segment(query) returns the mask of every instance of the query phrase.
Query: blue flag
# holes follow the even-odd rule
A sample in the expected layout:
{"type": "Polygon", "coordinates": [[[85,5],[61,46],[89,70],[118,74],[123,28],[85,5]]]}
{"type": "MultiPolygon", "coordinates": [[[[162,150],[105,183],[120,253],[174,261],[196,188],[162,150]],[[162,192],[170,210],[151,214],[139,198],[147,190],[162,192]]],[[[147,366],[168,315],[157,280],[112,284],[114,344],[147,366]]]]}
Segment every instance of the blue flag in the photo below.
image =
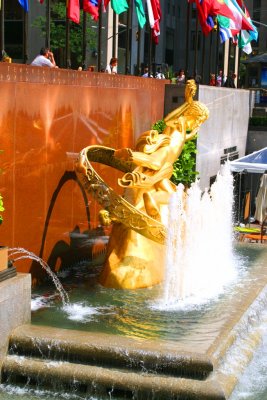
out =
{"type": "Polygon", "coordinates": [[[24,9],[27,13],[29,9],[28,4],[28,0],[18,0],[20,4],[24,9]]]}

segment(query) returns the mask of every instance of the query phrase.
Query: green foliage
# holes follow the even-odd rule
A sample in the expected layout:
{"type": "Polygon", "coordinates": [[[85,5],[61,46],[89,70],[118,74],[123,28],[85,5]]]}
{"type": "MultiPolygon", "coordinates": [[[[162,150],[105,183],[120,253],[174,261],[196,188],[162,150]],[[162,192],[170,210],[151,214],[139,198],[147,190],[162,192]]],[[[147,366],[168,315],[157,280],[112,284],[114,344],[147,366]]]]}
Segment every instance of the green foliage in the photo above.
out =
{"type": "Polygon", "coordinates": [[[254,116],[250,118],[249,123],[250,126],[262,126],[267,127],[267,117],[263,116],[254,116]]]}
{"type": "MultiPolygon", "coordinates": [[[[199,173],[195,170],[196,166],[196,152],[197,154],[196,145],[196,138],[193,140],[191,140],[185,143],[181,154],[177,160],[173,165],[173,174],[171,180],[176,186],[180,183],[184,184],[185,186],[189,186],[195,181],[196,177],[199,173]]],[[[157,121],[152,127],[152,129],[158,130],[159,133],[162,133],[166,126],[166,125],[163,119],[157,121]]]]}
{"type": "Polygon", "coordinates": [[[156,121],[153,125],[151,129],[156,130],[161,134],[166,127],[166,122],[165,124],[164,119],[163,119],[156,121]]]}
{"type": "Polygon", "coordinates": [[[194,139],[185,143],[182,152],[180,156],[174,164],[173,167],[173,174],[170,180],[177,186],[180,182],[186,186],[190,186],[195,180],[198,173],[195,169],[196,167],[196,158],[195,156],[197,152],[196,147],[196,139],[194,139]]]}
{"type": "MultiPolygon", "coordinates": [[[[66,29],[65,25],[66,17],[66,2],[57,2],[56,0],[52,0],[51,5],[51,17],[50,28],[51,32],[50,39],[50,45],[53,52],[65,49],[66,45],[66,29]]],[[[82,59],[82,39],[83,13],[81,13],[80,23],[79,25],[70,21],[70,37],[69,41],[70,45],[71,59],[72,66],[76,68],[79,65],[81,65],[82,59]]],[[[38,16],[33,22],[32,26],[38,28],[41,32],[42,35],[45,39],[46,33],[46,18],[42,16],[38,16]]],[[[89,48],[96,48],[96,34],[90,26],[86,30],[86,41],[89,48]]]]}

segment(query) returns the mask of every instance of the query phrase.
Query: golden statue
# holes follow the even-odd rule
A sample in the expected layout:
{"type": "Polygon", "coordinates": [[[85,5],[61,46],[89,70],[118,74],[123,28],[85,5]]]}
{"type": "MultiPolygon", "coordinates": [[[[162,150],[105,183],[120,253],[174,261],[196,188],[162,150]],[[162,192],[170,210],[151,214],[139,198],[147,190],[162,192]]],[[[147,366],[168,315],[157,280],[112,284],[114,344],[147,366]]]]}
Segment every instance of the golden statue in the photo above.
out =
{"type": "Polygon", "coordinates": [[[86,190],[88,190],[105,209],[100,218],[104,224],[113,221],[113,226],[103,270],[100,276],[100,282],[103,286],[115,288],[134,289],[152,286],[161,282],[164,278],[164,260],[167,217],[167,211],[170,195],[176,191],[176,187],[170,180],[173,170],[173,164],[181,154],[184,144],[194,138],[200,126],[208,117],[209,113],[207,107],[200,102],[193,100],[196,90],[195,80],[189,80],[186,85],[185,92],[185,103],[165,117],[166,128],[161,135],[154,129],[143,133],[137,141],[135,151],[128,148],[115,150],[101,146],[90,146],[82,150],[76,165],[76,172],[86,190]],[[91,166],[90,161],[96,161],[116,168],[125,173],[117,183],[125,189],[123,197],[117,195],[100,177],[91,166]]]}

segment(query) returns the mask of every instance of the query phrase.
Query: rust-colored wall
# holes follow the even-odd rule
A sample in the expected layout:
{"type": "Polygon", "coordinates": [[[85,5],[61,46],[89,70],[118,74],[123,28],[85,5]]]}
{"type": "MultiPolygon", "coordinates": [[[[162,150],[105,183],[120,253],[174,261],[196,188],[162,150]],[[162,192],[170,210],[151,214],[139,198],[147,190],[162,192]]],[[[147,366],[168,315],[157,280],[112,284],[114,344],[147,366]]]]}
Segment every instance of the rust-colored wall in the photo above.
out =
{"type": "MultiPolygon", "coordinates": [[[[75,178],[73,164],[77,154],[83,147],[96,144],[117,148],[127,146],[132,147],[140,133],[150,128],[152,123],[163,116],[165,82],[160,80],[57,69],[52,69],[13,64],[0,63],[0,130],[1,138],[0,147],[4,152],[0,157],[0,166],[4,170],[0,178],[0,192],[3,196],[5,209],[3,223],[0,229],[0,243],[12,247],[22,247],[42,257],[54,268],[60,268],[62,261],[66,266],[73,258],[90,257],[91,236],[96,236],[97,218],[98,207],[93,200],[84,196],[75,178]]],[[[117,173],[105,166],[99,166],[102,175],[114,186],[117,180],[117,173]]],[[[35,272],[36,267],[29,260],[16,263],[18,270],[35,272]]]]}

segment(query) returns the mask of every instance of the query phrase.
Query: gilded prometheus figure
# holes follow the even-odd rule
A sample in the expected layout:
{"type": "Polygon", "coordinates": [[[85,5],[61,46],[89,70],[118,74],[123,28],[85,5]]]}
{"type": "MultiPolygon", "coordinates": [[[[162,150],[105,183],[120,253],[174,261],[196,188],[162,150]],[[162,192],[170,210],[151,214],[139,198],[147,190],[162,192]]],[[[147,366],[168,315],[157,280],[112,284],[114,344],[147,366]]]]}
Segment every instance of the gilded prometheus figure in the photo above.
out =
{"type": "Polygon", "coordinates": [[[100,278],[100,282],[103,286],[115,288],[134,289],[152,286],[161,282],[164,278],[164,246],[166,235],[166,222],[167,211],[170,195],[176,191],[176,187],[170,180],[173,170],[173,164],[181,154],[184,144],[195,137],[201,125],[208,117],[209,113],[207,107],[199,101],[193,100],[196,90],[195,80],[188,80],[185,86],[185,103],[163,118],[167,126],[161,135],[155,129],[143,132],[137,141],[135,150],[125,148],[116,150],[101,146],[90,146],[82,150],[76,164],[76,172],[85,189],[106,209],[99,215],[103,225],[113,222],[113,227],[108,246],[106,258],[100,278]],[[101,178],[92,167],[89,161],[94,161],[111,166],[125,173],[117,182],[124,189],[123,197],[116,194],[101,178]]]}

